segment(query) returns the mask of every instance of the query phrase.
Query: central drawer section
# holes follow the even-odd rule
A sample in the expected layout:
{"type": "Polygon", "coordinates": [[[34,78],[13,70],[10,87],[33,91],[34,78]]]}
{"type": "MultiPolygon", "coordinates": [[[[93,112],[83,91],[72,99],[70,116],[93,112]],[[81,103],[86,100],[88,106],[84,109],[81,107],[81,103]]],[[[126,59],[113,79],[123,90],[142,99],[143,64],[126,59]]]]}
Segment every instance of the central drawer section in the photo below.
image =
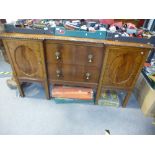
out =
{"type": "Polygon", "coordinates": [[[98,83],[100,73],[104,54],[104,51],[103,44],[95,44],[81,43],[70,42],[66,43],[49,41],[46,44],[46,52],[47,62],[48,72],[48,76],[50,80],[60,80],[69,81],[94,83],[98,83]]]}

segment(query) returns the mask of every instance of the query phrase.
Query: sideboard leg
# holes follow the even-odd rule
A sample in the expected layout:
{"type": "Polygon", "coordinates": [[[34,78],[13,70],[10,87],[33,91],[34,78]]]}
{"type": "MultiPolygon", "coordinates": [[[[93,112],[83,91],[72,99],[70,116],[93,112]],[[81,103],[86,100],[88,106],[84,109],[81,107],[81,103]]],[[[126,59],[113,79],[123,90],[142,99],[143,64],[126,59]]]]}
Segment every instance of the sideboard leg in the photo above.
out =
{"type": "Polygon", "coordinates": [[[23,89],[21,85],[20,85],[18,86],[17,86],[21,97],[25,97],[25,95],[23,89]]]}
{"type": "Polygon", "coordinates": [[[95,105],[98,105],[98,101],[101,95],[102,87],[102,86],[99,82],[99,86],[98,86],[95,100],[95,105]]]}
{"type": "Polygon", "coordinates": [[[44,87],[47,100],[48,99],[50,99],[49,87],[47,82],[45,80],[44,85],[44,87]]]}
{"type": "Polygon", "coordinates": [[[121,105],[125,108],[131,95],[132,91],[130,91],[132,90],[128,91],[123,102],[123,105],[121,105]]]}
{"type": "Polygon", "coordinates": [[[98,99],[95,99],[95,105],[98,105],[98,99]]]}
{"type": "Polygon", "coordinates": [[[21,97],[25,97],[25,95],[21,84],[18,79],[15,78],[16,84],[17,82],[17,87],[19,91],[19,93],[21,97]]]}
{"type": "Polygon", "coordinates": [[[95,105],[98,105],[98,101],[100,96],[101,90],[102,89],[98,86],[95,99],[95,105]]]}
{"type": "Polygon", "coordinates": [[[45,75],[44,84],[43,82],[46,96],[47,99],[50,99],[49,83],[48,84],[49,80],[48,82],[48,77],[47,64],[45,63],[46,61],[46,49],[47,51],[46,46],[46,42],[44,39],[42,43],[43,47],[43,69],[45,73],[45,75]]]}
{"type": "Polygon", "coordinates": [[[15,81],[17,85],[18,90],[21,97],[25,97],[24,91],[22,85],[16,76],[13,76],[13,78],[15,81]]]}
{"type": "Polygon", "coordinates": [[[14,79],[17,85],[17,87],[19,91],[20,96],[23,97],[25,96],[22,86],[20,82],[16,76],[13,76],[14,79]]]}

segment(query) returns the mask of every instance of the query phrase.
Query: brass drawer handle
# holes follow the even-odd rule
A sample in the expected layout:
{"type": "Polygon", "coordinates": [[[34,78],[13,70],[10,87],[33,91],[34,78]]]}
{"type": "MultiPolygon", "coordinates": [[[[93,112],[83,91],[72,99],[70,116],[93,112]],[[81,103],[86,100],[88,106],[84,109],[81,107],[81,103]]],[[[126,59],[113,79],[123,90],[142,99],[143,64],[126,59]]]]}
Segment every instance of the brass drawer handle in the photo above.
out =
{"type": "Polygon", "coordinates": [[[86,80],[90,80],[90,77],[92,75],[88,72],[84,75],[86,76],[86,80]]]}
{"type": "Polygon", "coordinates": [[[58,68],[56,71],[56,74],[57,78],[60,78],[61,74],[61,72],[58,68]]]}
{"type": "Polygon", "coordinates": [[[90,54],[88,56],[88,61],[90,64],[93,60],[93,56],[94,55],[90,54]]]}
{"type": "Polygon", "coordinates": [[[59,60],[60,58],[60,52],[56,51],[58,52],[55,52],[56,59],[59,60]]]}

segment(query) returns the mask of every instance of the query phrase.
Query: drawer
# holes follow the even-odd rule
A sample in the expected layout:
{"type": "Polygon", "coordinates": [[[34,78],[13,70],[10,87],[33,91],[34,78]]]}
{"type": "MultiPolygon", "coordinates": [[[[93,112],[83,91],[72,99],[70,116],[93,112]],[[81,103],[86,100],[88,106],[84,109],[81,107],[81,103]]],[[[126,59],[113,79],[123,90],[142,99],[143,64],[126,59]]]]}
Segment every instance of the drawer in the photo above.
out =
{"type": "Polygon", "coordinates": [[[61,65],[57,64],[48,63],[47,65],[48,67],[48,75],[49,79],[56,80],[61,80],[72,81],[74,80],[75,68],[73,65],[63,65],[63,66],[60,64],[61,65]]]}
{"type": "Polygon", "coordinates": [[[100,70],[95,67],[86,67],[74,65],[63,65],[48,63],[48,76],[50,80],[61,80],[68,81],[83,82],[98,83],[100,70]]]}
{"type": "Polygon", "coordinates": [[[100,68],[102,64],[103,59],[103,55],[104,51],[103,52],[103,47],[93,46],[76,45],[72,44],[58,44],[54,43],[56,44],[46,44],[46,49],[47,53],[46,54],[47,58],[47,62],[50,63],[61,63],[69,65],[77,65],[90,66],[94,66],[100,68]]]}
{"type": "Polygon", "coordinates": [[[76,69],[75,76],[77,79],[77,80],[81,82],[85,82],[98,83],[99,79],[100,71],[101,70],[95,67],[90,67],[88,66],[84,67],[80,66],[76,66],[76,69]]]}

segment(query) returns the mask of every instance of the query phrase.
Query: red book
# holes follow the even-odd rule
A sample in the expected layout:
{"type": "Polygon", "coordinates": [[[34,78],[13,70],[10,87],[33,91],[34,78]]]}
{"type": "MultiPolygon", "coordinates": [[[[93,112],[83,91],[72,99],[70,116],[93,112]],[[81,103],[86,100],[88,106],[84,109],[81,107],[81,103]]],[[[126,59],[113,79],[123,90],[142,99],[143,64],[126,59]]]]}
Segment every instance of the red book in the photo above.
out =
{"type": "Polygon", "coordinates": [[[90,88],[75,87],[59,86],[54,86],[54,88],[52,90],[52,97],[63,98],[77,99],[86,100],[92,100],[93,98],[93,90],[90,88]]]}

